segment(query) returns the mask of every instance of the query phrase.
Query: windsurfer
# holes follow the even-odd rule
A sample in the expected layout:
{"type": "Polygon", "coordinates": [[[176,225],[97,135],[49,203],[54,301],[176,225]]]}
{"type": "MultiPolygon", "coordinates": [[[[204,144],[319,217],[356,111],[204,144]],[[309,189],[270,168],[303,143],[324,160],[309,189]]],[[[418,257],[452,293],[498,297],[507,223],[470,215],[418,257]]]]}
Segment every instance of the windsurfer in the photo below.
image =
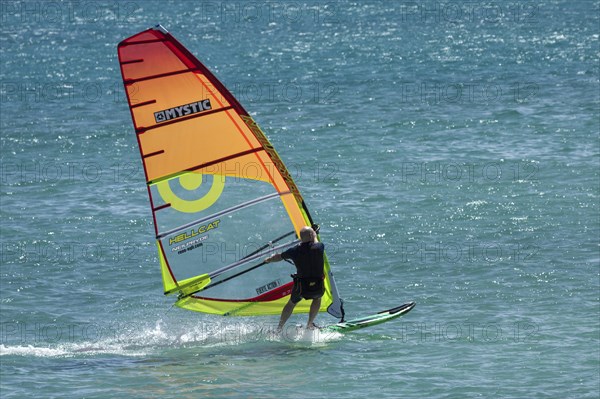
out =
{"type": "Polygon", "coordinates": [[[279,323],[278,330],[282,330],[284,325],[291,315],[296,305],[302,298],[307,299],[312,299],[306,329],[315,329],[314,320],[319,311],[324,290],[324,245],[317,241],[317,236],[315,232],[311,227],[305,226],[300,231],[300,235],[301,243],[288,249],[280,254],[275,254],[265,259],[266,263],[284,260],[292,260],[297,268],[297,273],[294,277],[294,283],[290,299],[283,309],[281,315],[279,323]]]}

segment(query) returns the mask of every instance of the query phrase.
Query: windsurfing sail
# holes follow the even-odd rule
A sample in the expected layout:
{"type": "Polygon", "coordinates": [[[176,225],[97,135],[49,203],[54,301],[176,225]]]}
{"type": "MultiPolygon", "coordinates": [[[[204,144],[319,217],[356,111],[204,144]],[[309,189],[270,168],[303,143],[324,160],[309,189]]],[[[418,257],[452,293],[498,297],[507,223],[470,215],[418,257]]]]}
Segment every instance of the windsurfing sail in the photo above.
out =
{"type": "MultiPolygon", "coordinates": [[[[298,243],[301,227],[314,224],[302,197],[290,174],[264,133],[242,106],[217,78],[163,27],[159,25],[124,40],[117,46],[123,80],[143,164],[156,236],[156,241],[165,294],[178,294],[176,305],[185,309],[221,315],[256,315],[279,314],[290,296],[294,267],[284,263],[264,263],[264,258],[270,253],[282,251],[298,243]]],[[[325,292],[320,309],[343,319],[343,308],[328,261],[325,256],[325,292]]],[[[309,302],[303,300],[295,307],[295,312],[309,312],[309,302]]]]}

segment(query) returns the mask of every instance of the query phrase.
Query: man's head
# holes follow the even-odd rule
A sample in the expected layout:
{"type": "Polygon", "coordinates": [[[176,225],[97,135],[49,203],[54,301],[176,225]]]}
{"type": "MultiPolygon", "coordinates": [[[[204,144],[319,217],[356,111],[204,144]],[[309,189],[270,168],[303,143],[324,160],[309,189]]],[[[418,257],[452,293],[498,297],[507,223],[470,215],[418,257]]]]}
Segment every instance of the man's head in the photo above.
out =
{"type": "Polygon", "coordinates": [[[310,227],[306,226],[300,230],[300,236],[301,242],[306,243],[308,243],[316,241],[316,234],[314,230],[310,227]]]}

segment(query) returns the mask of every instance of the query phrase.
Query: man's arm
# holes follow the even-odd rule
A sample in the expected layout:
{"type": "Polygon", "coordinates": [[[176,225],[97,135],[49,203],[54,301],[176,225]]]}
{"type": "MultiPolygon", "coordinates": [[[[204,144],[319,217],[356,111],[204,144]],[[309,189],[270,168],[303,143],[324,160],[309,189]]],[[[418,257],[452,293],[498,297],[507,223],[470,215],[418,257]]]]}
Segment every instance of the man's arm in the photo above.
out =
{"type": "Polygon", "coordinates": [[[265,260],[264,259],[265,263],[277,262],[283,260],[281,254],[277,253],[269,257],[268,256],[265,260]]]}

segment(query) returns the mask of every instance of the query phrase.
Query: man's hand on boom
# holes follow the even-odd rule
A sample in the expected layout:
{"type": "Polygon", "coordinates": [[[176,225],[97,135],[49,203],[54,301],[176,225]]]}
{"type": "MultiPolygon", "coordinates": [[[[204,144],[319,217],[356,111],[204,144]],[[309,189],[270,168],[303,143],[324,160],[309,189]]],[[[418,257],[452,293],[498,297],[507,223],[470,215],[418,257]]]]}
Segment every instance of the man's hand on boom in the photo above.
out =
{"type": "Polygon", "coordinates": [[[282,260],[281,254],[277,253],[275,254],[274,254],[269,257],[265,258],[264,262],[266,263],[277,262],[282,260]]]}

